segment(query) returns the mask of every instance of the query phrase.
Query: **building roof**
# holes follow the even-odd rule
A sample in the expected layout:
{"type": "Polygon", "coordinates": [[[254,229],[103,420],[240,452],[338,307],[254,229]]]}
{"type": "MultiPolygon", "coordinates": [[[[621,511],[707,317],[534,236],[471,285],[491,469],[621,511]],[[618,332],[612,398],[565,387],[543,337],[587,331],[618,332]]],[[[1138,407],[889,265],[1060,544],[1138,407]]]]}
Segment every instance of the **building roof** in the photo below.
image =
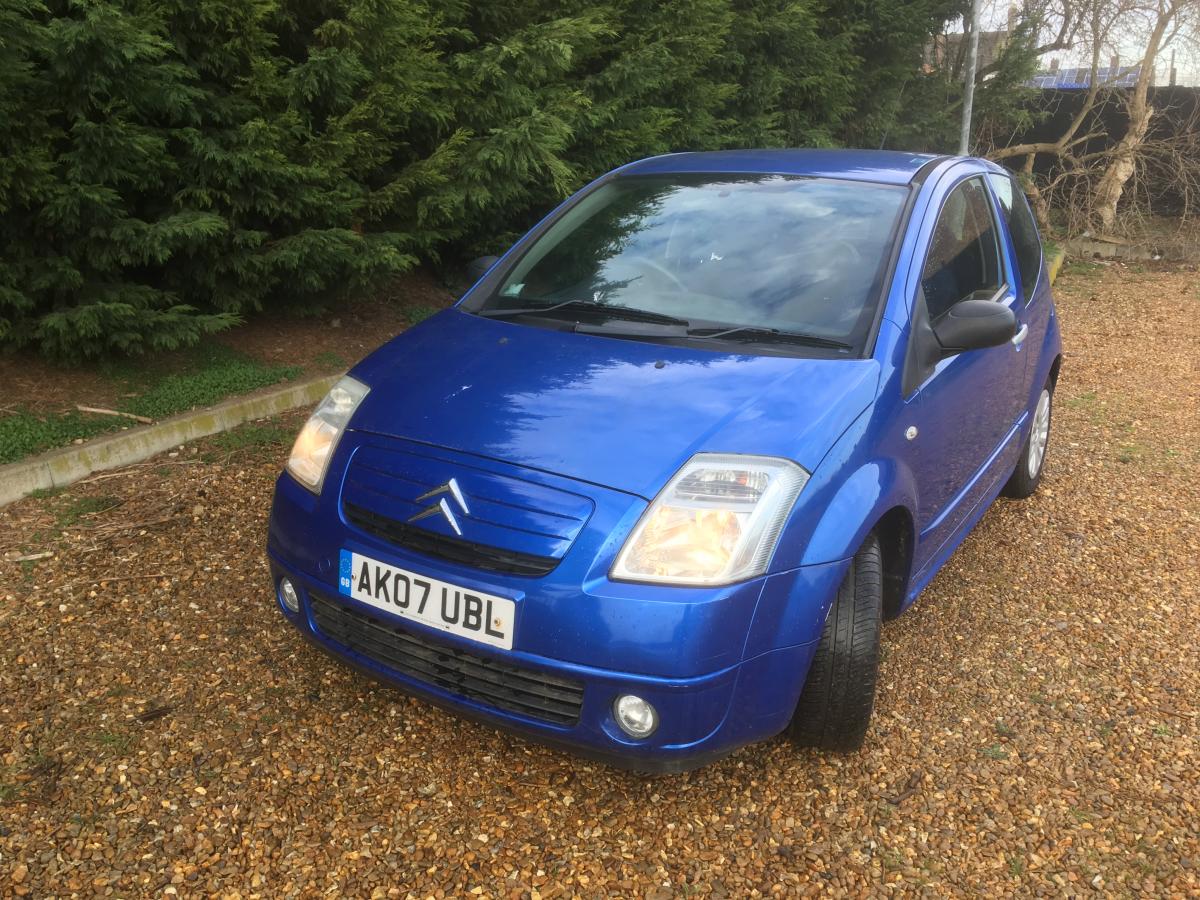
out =
{"type": "Polygon", "coordinates": [[[653,157],[631,163],[620,170],[623,174],[645,174],[703,172],[707,173],[720,172],[747,174],[774,174],[805,175],[892,184],[908,184],[921,167],[938,157],[934,155],[881,150],[778,149],[774,150],[735,150],[708,152],[689,152],[653,157]]]}

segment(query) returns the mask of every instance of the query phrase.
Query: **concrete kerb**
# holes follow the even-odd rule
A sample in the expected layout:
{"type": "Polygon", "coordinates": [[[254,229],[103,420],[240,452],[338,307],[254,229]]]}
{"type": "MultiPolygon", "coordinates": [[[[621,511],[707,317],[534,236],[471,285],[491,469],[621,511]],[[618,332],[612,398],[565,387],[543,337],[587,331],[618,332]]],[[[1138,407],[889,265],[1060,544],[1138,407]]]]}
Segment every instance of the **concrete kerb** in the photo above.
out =
{"type": "Polygon", "coordinates": [[[1066,252],[1064,248],[1059,247],[1052,250],[1047,254],[1046,259],[1048,270],[1049,283],[1053,284],[1057,277],[1066,258],[1066,252]]]}
{"type": "Polygon", "coordinates": [[[212,407],[187,412],[153,424],[138,427],[76,445],[47,452],[35,457],[0,467],[0,507],[38,490],[64,486],[96,472],[128,466],[185,443],[231,429],[246,422],[317,404],[341,375],[329,375],[232,399],[212,407]]]}

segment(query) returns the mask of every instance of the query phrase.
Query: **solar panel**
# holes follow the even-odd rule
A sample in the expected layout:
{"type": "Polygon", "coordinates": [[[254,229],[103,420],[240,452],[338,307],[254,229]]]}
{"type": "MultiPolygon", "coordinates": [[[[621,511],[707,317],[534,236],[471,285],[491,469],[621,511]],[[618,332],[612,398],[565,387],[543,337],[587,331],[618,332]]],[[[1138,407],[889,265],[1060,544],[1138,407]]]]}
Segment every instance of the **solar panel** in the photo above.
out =
{"type": "MultiPolygon", "coordinates": [[[[1044,89],[1071,90],[1085,90],[1091,86],[1091,68],[1065,68],[1052,72],[1041,72],[1026,82],[1027,86],[1044,89]]],[[[1123,88],[1131,88],[1135,86],[1140,73],[1140,66],[1127,66],[1123,67],[1098,67],[1096,74],[1098,82],[1102,87],[1123,88]]]]}

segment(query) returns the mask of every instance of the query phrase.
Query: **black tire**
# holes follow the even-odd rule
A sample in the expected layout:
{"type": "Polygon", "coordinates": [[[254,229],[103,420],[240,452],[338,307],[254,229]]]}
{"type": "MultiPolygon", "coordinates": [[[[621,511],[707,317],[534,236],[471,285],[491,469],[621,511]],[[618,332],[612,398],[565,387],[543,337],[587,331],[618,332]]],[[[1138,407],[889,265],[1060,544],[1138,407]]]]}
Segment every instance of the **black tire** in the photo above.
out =
{"type": "Polygon", "coordinates": [[[1024,499],[1036,492],[1042,478],[1052,427],[1052,415],[1054,386],[1053,382],[1048,382],[1039,396],[1039,405],[1035,405],[1032,423],[1015,469],[1002,491],[1004,496],[1014,499],[1024,499]],[[1034,451],[1033,446],[1042,394],[1047,398],[1045,427],[1046,431],[1042,452],[1036,463],[1036,467],[1031,471],[1031,457],[1034,451]]]}
{"type": "Polygon", "coordinates": [[[856,553],[827,617],[822,635],[789,728],[790,737],[802,745],[837,751],[855,750],[862,745],[872,715],[877,679],[883,604],[883,570],[881,549],[877,537],[871,533],[856,553]]]}

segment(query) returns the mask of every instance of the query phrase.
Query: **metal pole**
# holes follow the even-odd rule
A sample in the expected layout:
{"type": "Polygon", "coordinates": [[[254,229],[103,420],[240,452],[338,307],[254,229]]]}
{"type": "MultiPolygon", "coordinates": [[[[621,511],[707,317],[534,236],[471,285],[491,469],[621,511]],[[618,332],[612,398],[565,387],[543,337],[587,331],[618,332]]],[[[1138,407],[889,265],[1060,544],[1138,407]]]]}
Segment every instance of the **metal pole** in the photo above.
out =
{"type": "Polygon", "coordinates": [[[969,153],[970,136],[975,78],[977,67],[981,0],[973,0],[972,7],[965,80],[959,148],[958,154],[964,156],[969,153]]]}

